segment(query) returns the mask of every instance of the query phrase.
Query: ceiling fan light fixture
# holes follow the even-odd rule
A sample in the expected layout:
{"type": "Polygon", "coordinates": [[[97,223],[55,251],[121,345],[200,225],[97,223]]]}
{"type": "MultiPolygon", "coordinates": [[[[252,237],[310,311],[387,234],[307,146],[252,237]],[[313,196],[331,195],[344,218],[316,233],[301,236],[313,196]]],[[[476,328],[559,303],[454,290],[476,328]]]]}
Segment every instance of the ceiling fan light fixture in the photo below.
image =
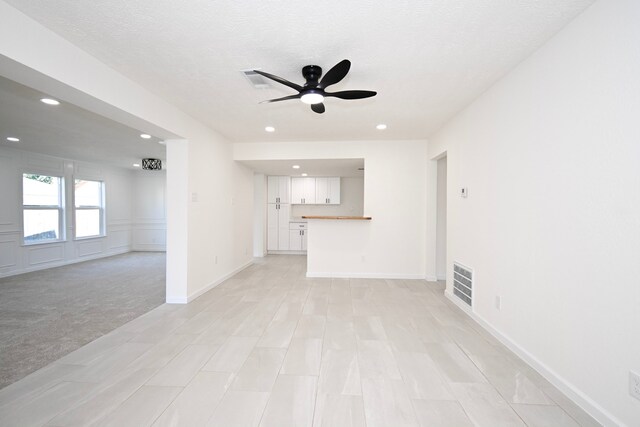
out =
{"type": "Polygon", "coordinates": [[[309,92],[304,94],[300,98],[303,103],[308,104],[310,104],[309,105],[322,103],[325,97],[321,94],[316,92],[309,92]]]}

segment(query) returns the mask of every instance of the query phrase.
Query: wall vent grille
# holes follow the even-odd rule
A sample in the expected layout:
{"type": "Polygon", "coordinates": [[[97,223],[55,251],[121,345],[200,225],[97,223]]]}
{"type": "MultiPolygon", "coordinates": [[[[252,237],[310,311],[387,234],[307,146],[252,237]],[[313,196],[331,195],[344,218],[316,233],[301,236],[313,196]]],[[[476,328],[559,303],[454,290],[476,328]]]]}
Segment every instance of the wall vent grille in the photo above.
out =
{"type": "Polygon", "coordinates": [[[249,81],[255,88],[262,89],[270,87],[268,80],[261,75],[256,73],[253,69],[248,69],[241,71],[249,81]]]}
{"type": "Polygon", "coordinates": [[[454,286],[453,293],[465,303],[471,307],[473,298],[473,274],[472,270],[457,263],[454,263],[454,275],[453,279],[454,286]]]}

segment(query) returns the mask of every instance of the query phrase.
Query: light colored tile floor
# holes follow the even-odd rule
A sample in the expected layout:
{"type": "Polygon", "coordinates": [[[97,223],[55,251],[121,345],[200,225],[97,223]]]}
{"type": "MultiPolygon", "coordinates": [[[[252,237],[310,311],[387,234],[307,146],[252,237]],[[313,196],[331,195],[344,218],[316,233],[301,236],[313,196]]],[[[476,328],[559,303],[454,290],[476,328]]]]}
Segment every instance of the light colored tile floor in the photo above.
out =
{"type": "Polygon", "coordinates": [[[0,426],[71,426],[103,425],[167,426],[340,426],[590,426],[598,424],[444,298],[443,284],[413,280],[305,279],[306,258],[298,256],[271,256],[243,271],[188,305],[163,305],[0,391],[0,426]]]}

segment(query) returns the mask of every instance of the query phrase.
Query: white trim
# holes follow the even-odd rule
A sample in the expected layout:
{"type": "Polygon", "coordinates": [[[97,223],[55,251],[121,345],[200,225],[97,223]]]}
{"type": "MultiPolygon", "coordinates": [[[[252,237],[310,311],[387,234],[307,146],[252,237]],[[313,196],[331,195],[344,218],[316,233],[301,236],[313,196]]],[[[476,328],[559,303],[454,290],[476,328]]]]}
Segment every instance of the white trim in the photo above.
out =
{"type": "Polygon", "coordinates": [[[178,296],[180,297],[166,296],[166,303],[171,304],[187,304],[191,302],[197,298],[220,284],[243,270],[254,264],[253,259],[238,268],[223,276],[218,279],[212,283],[199,290],[192,294],[186,297],[178,296]]]}
{"type": "Polygon", "coordinates": [[[127,248],[123,250],[110,250],[101,252],[95,256],[90,256],[90,255],[75,259],[62,261],[45,262],[34,267],[30,267],[17,270],[13,270],[5,273],[0,272],[0,278],[14,276],[36,271],[59,267],[78,263],[88,261],[100,259],[132,252],[131,248],[127,248]]]}
{"type": "Polygon", "coordinates": [[[301,251],[281,250],[269,250],[268,252],[267,250],[267,255],[307,255],[307,251],[301,251]]]}
{"type": "Polygon", "coordinates": [[[433,275],[427,275],[425,278],[426,281],[434,282],[438,280],[437,276],[433,275]]]}
{"type": "Polygon", "coordinates": [[[624,426],[624,424],[613,415],[548,366],[519,345],[510,338],[499,331],[483,318],[474,312],[455,297],[449,291],[445,291],[445,296],[477,323],[509,349],[517,355],[557,388],[578,406],[596,420],[606,426],[624,426]]]}
{"type": "Polygon", "coordinates": [[[311,272],[307,272],[306,275],[307,278],[354,278],[377,279],[415,279],[424,280],[426,276],[419,274],[397,274],[375,273],[339,273],[311,272]]]}
{"type": "Polygon", "coordinates": [[[446,274],[439,274],[441,275],[437,275],[437,280],[442,281],[446,280],[446,274]]]}

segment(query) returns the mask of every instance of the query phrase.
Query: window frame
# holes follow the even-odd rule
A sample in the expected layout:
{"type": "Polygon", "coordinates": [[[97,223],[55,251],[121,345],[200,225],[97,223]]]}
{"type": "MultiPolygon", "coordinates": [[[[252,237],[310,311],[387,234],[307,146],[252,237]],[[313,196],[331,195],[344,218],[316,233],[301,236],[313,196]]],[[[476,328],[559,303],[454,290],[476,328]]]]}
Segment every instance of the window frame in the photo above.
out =
{"type": "Polygon", "coordinates": [[[47,244],[66,242],[65,217],[66,210],[65,207],[65,177],[54,173],[34,170],[25,171],[23,170],[20,176],[20,185],[22,202],[21,207],[22,214],[21,216],[22,246],[29,246],[47,244]],[[56,239],[46,239],[30,242],[26,241],[25,230],[25,218],[24,214],[26,210],[58,210],[58,221],[59,237],[56,239]],[[58,178],[58,205],[25,205],[24,184],[25,175],[39,175],[54,178],[58,178]]]}
{"type": "Polygon", "coordinates": [[[90,178],[79,176],[74,176],[72,180],[73,198],[72,202],[73,214],[73,237],[74,241],[101,238],[106,237],[106,222],[105,218],[106,202],[106,188],[105,181],[101,179],[90,178]],[[75,189],[76,181],[98,182],[100,185],[100,206],[82,206],[80,207],[76,206],[76,191],[75,189]],[[99,234],[95,235],[78,237],[77,234],[78,229],[77,226],[77,221],[76,212],[79,210],[99,210],[99,234]]]}

